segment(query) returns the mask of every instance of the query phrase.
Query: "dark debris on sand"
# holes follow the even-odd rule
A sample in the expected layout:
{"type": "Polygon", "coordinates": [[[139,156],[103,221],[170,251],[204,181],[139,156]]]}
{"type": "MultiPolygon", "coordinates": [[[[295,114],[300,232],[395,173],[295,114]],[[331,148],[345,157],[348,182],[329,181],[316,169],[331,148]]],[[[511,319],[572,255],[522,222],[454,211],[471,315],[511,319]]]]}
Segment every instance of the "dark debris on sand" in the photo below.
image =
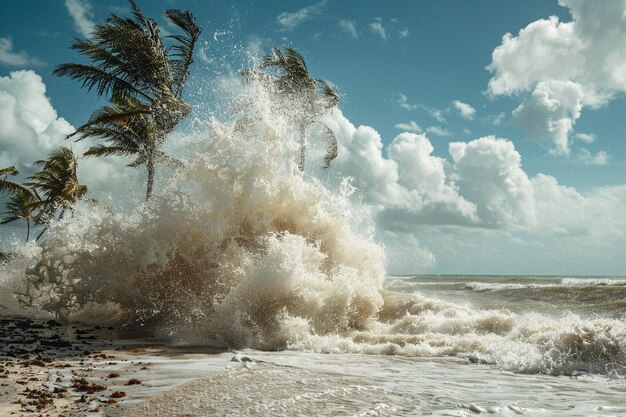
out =
{"type": "MultiPolygon", "coordinates": [[[[33,320],[21,317],[0,317],[0,415],[47,416],[73,415],[97,410],[107,416],[106,407],[118,407],[117,402],[127,394],[112,390],[106,393],[109,388],[101,381],[94,382],[95,377],[92,373],[95,363],[116,358],[101,352],[105,349],[111,349],[112,328],[103,329],[99,326],[67,326],[52,320],[33,320]],[[62,377],[62,371],[72,378],[62,377]],[[101,398],[96,397],[102,393],[101,398]]],[[[118,378],[120,373],[109,373],[109,378],[118,378]]]]}

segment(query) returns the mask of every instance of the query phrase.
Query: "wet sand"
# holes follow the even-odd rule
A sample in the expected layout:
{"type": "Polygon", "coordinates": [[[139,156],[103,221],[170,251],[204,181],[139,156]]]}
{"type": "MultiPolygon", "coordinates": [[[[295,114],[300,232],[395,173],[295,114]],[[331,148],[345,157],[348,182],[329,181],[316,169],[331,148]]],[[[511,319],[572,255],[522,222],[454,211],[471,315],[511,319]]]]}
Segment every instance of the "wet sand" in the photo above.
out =
{"type": "Polygon", "coordinates": [[[54,321],[35,321],[16,317],[0,318],[0,416],[67,416],[84,415],[107,416],[126,416],[129,409],[146,400],[164,393],[179,385],[220,372],[230,365],[233,354],[224,350],[186,346],[175,347],[167,346],[157,339],[127,338],[129,332],[108,327],[75,325],[62,325],[54,321]]]}

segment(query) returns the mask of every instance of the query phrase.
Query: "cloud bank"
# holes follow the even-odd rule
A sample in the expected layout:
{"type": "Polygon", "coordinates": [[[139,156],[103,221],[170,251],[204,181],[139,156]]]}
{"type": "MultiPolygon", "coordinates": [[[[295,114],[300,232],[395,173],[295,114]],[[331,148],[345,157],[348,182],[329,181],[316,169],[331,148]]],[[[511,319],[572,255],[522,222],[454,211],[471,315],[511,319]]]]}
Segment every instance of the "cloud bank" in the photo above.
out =
{"type": "Polygon", "coordinates": [[[356,187],[366,203],[377,206],[377,225],[380,229],[392,232],[412,233],[429,230],[443,230],[461,233],[465,231],[480,231],[523,232],[535,235],[605,236],[626,235],[626,221],[621,213],[626,212],[626,201],[621,197],[616,197],[611,189],[597,190],[584,195],[573,188],[562,185],[551,175],[540,174],[530,177],[523,169],[522,158],[511,141],[493,136],[487,136],[464,142],[449,142],[448,147],[449,158],[435,157],[433,145],[426,135],[407,132],[397,135],[385,149],[381,136],[371,127],[363,126],[355,127],[338,110],[326,121],[341,138],[338,158],[333,162],[331,178],[352,177],[356,187]]]}

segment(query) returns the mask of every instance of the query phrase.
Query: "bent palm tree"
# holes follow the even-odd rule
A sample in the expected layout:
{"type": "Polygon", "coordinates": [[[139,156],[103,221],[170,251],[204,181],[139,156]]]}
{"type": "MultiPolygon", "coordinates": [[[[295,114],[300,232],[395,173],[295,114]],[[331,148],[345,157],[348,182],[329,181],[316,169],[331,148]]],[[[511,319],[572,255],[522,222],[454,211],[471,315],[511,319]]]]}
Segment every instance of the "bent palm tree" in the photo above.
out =
{"type": "Polygon", "coordinates": [[[241,72],[244,78],[248,80],[258,78],[269,80],[273,84],[280,95],[288,98],[295,99],[302,108],[295,109],[291,115],[298,127],[300,134],[300,147],[299,164],[300,171],[304,170],[305,157],[307,142],[307,130],[312,123],[319,123],[324,127],[328,144],[323,166],[326,169],[337,156],[337,140],[333,132],[325,125],[318,120],[338,104],[339,98],[338,94],[324,81],[311,77],[305,62],[301,55],[292,48],[288,48],[283,52],[274,46],[271,53],[265,56],[257,68],[245,70],[241,72]]]}
{"type": "Polygon", "coordinates": [[[6,205],[7,210],[4,214],[7,216],[1,219],[0,220],[0,224],[7,224],[19,220],[26,221],[27,225],[27,230],[26,241],[30,241],[30,236],[31,222],[38,223],[38,216],[34,214],[34,206],[40,201],[36,194],[29,190],[26,192],[21,192],[10,198],[6,205]]]}
{"type": "Polygon", "coordinates": [[[31,222],[37,222],[37,215],[34,214],[34,210],[35,203],[39,202],[39,198],[36,192],[23,185],[6,179],[7,175],[18,176],[19,172],[14,166],[0,169],[0,194],[4,193],[9,195],[10,199],[6,203],[6,208],[8,210],[4,213],[7,217],[0,219],[0,224],[7,224],[19,220],[27,221],[27,232],[26,241],[30,240],[30,228],[31,222]]]}
{"type": "MultiPolygon", "coordinates": [[[[82,86],[95,90],[98,96],[109,96],[114,107],[107,106],[95,112],[87,123],[76,132],[85,138],[93,125],[97,130],[115,123],[126,124],[133,118],[149,118],[150,135],[146,137],[151,143],[152,153],[156,155],[168,135],[184,117],[190,113],[191,108],[181,97],[193,58],[194,49],[201,32],[191,12],[172,9],[164,11],[165,17],[174,25],[181,29],[183,34],[167,36],[173,44],[167,48],[160,37],[160,30],[155,20],[146,18],[134,2],[129,0],[134,13],[132,18],[122,18],[112,13],[104,24],[95,26],[91,40],[75,40],[71,47],[92,61],[91,65],[71,63],[63,64],[54,69],[54,74],[82,81],[82,86]]],[[[148,197],[151,193],[155,165],[146,159],[149,180],[148,197]]],[[[118,152],[91,152],[92,156],[110,155],[118,152]]]]}
{"type": "MultiPolygon", "coordinates": [[[[42,168],[40,171],[30,176],[27,185],[35,191],[40,193],[41,199],[30,204],[30,207],[39,210],[39,218],[42,223],[46,223],[55,216],[56,212],[60,208],[59,220],[63,217],[67,209],[71,209],[71,206],[85,195],[87,191],[87,187],[79,183],[77,176],[77,159],[71,150],[66,147],[61,147],[51,153],[47,160],[39,160],[34,163],[42,168]]],[[[37,239],[44,233],[42,232],[37,239]]]]}

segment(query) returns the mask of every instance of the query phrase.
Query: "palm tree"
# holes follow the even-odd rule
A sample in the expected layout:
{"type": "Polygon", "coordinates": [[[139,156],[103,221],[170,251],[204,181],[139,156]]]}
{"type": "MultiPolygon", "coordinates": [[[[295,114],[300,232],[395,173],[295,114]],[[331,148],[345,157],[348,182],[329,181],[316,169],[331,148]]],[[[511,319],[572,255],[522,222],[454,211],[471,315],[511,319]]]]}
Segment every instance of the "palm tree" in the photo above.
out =
{"type": "Polygon", "coordinates": [[[265,56],[256,68],[242,71],[243,79],[259,79],[271,82],[280,96],[297,100],[298,105],[302,107],[293,110],[292,117],[297,125],[300,132],[300,147],[299,164],[300,171],[304,170],[306,148],[307,144],[307,130],[312,123],[318,123],[325,128],[328,142],[327,152],[324,159],[323,167],[327,168],[337,155],[337,142],[334,133],[325,125],[318,120],[338,104],[339,98],[338,94],[333,90],[327,82],[311,77],[305,62],[301,55],[292,48],[288,48],[283,52],[274,46],[271,53],[265,56]]]}
{"type": "Polygon", "coordinates": [[[34,192],[29,190],[26,192],[21,192],[10,198],[6,205],[7,210],[4,214],[7,216],[1,219],[0,220],[0,224],[7,224],[19,220],[27,221],[27,230],[26,241],[29,242],[30,236],[31,222],[38,223],[38,216],[34,214],[34,208],[40,200],[34,192]]]}
{"type": "Polygon", "coordinates": [[[27,222],[27,231],[26,242],[30,237],[30,228],[31,222],[38,222],[37,217],[34,213],[34,209],[35,203],[39,202],[39,197],[36,192],[20,184],[6,179],[7,175],[18,176],[19,172],[13,165],[11,167],[0,169],[0,193],[8,194],[10,198],[6,203],[7,211],[4,213],[7,217],[0,219],[0,224],[7,224],[17,220],[23,220],[27,222]]]}
{"type": "Polygon", "coordinates": [[[155,134],[157,127],[149,115],[140,111],[141,105],[137,100],[131,97],[124,98],[116,97],[113,101],[114,106],[106,106],[93,114],[97,122],[87,124],[74,134],[79,136],[77,140],[81,140],[88,136],[102,138],[109,145],[100,145],[89,148],[83,155],[87,157],[100,157],[114,155],[136,158],[128,166],[132,167],[147,166],[148,176],[146,196],[146,200],[150,199],[153,189],[155,165],[160,163],[180,166],[182,164],[177,160],[167,155],[160,149],[162,144],[161,137],[155,134]],[[128,115],[122,118],[118,114],[128,115]]]}
{"type": "MultiPolygon", "coordinates": [[[[77,160],[72,150],[66,147],[61,147],[51,152],[47,160],[40,160],[35,162],[42,170],[30,176],[27,185],[41,196],[40,200],[32,203],[28,206],[39,210],[39,220],[44,224],[56,215],[57,209],[61,209],[58,219],[62,219],[67,209],[71,209],[72,205],[86,194],[88,187],[79,183],[77,176],[77,160]]],[[[38,240],[46,229],[37,237],[38,240]]]]}
{"type": "Polygon", "coordinates": [[[7,194],[11,196],[15,196],[26,192],[27,194],[30,190],[26,187],[18,183],[11,181],[7,180],[7,175],[15,176],[19,175],[19,171],[13,166],[8,167],[0,169],[0,194],[7,194]]]}
{"type": "MultiPolygon", "coordinates": [[[[54,74],[79,80],[90,91],[94,88],[98,96],[109,96],[113,106],[107,106],[95,112],[86,124],[78,128],[76,134],[86,137],[92,125],[99,129],[115,123],[128,124],[132,118],[149,118],[150,134],[145,139],[149,139],[152,159],[146,157],[145,163],[148,168],[148,198],[151,194],[156,158],[166,137],[192,109],[181,97],[193,58],[193,51],[201,32],[191,12],[172,9],[164,11],[165,17],[173,24],[182,30],[183,34],[167,36],[173,44],[167,48],[160,37],[160,30],[155,20],[146,18],[134,2],[129,0],[134,13],[132,18],[122,18],[112,13],[104,24],[96,25],[91,40],[75,39],[71,47],[91,60],[92,64],[65,63],[54,69],[54,74]]],[[[91,156],[103,156],[120,152],[92,152],[91,156]]],[[[107,141],[111,136],[104,135],[107,141]]]]}

